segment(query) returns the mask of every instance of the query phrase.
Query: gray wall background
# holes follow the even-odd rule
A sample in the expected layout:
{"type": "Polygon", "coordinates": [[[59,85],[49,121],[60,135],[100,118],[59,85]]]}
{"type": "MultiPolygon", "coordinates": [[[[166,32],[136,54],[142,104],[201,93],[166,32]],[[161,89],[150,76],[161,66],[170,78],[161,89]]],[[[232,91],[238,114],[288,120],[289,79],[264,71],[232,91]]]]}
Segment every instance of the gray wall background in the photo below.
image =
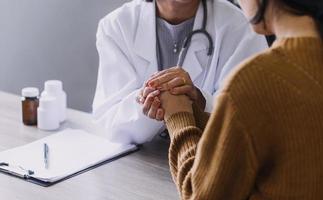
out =
{"type": "Polygon", "coordinates": [[[72,108],[90,112],[96,84],[98,61],[98,57],[95,46],[95,38],[97,26],[99,19],[129,0],[0,0],[0,90],[9,92],[19,94],[22,88],[28,86],[34,86],[43,89],[44,80],[55,79],[63,80],[64,88],[68,96],[68,106],[72,108]]]}

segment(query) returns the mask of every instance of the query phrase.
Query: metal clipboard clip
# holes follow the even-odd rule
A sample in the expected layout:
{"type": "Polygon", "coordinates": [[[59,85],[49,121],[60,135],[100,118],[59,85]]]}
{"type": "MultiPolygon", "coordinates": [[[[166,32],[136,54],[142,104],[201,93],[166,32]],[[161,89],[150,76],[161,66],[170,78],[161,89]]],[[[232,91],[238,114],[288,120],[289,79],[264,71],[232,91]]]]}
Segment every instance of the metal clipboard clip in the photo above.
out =
{"type": "Polygon", "coordinates": [[[17,176],[21,178],[30,178],[28,177],[32,175],[35,174],[34,171],[26,169],[18,165],[12,165],[8,163],[4,162],[0,162],[0,170],[2,170],[6,172],[15,176],[17,176]],[[24,174],[20,174],[13,171],[11,171],[8,169],[1,168],[1,167],[5,167],[15,169],[21,170],[22,171],[26,173],[24,174]]]}

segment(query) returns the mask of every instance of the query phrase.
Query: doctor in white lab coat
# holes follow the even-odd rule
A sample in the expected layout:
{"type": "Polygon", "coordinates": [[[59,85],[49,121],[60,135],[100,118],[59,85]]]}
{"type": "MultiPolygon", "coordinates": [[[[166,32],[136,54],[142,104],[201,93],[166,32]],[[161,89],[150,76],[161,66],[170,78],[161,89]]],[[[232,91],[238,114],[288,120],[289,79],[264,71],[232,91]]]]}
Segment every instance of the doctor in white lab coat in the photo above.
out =
{"type": "MultiPolygon", "coordinates": [[[[99,24],[97,36],[97,47],[100,59],[97,86],[93,104],[93,112],[94,118],[104,129],[107,135],[112,141],[141,144],[151,140],[155,135],[164,129],[163,123],[149,118],[143,114],[142,104],[136,103],[136,99],[141,91],[146,80],[158,70],[156,50],[156,8],[155,2],[147,2],[143,0],[133,0],[114,11],[102,19],[99,24]]],[[[235,66],[246,58],[266,48],[267,44],[265,38],[257,35],[251,30],[247,20],[239,9],[226,0],[207,0],[208,15],[206,29],[213,39],[215,49],[212,56],[206,56],[209,44],[207,38],[200,34],[193,37],[182,67],[189,75],[196,88],[201,92],[206,101],[205,111],[211,112],[215,97],[224,79],[235,66]]],[[[203,18],[203,7],[201,2],[194,19],[193,30],[200,29],[203,18]]]]}

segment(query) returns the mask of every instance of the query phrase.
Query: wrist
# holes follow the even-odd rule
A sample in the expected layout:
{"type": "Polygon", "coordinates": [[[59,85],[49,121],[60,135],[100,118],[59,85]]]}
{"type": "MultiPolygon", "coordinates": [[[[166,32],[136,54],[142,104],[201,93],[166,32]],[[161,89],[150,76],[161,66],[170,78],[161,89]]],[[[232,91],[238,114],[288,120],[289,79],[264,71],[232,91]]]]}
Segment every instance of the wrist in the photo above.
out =
{"type": "Polygon", "coordinates": [[[205,109],[206,103],[206,99],[205,99],[203,94],[202,93],[199,88],[195,87],[196,99],[194,101],[195,105],[196,105],[202,109],[203,110],[205,109]]]}

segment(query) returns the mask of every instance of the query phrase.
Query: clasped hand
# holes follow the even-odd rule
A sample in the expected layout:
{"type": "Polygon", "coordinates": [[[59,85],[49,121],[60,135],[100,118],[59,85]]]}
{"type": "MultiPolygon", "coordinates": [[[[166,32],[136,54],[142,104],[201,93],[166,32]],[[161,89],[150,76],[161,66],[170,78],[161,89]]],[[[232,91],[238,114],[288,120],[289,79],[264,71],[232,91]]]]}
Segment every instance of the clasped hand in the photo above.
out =
{"type": "Polygon", "coordinates": [[[174,67],[169,69],[158,72],[152,75],[149,80],[146,81],[142,90],[137,98],[137,102],[143,105],[143,113],[150,118],[155,120],[161,121],[175,113],[182,112],[192,112],[192,101],[196,101],[198,98],[198,92],[191,79],[189,75],[186,71],[178,67],[174,67]]]}

